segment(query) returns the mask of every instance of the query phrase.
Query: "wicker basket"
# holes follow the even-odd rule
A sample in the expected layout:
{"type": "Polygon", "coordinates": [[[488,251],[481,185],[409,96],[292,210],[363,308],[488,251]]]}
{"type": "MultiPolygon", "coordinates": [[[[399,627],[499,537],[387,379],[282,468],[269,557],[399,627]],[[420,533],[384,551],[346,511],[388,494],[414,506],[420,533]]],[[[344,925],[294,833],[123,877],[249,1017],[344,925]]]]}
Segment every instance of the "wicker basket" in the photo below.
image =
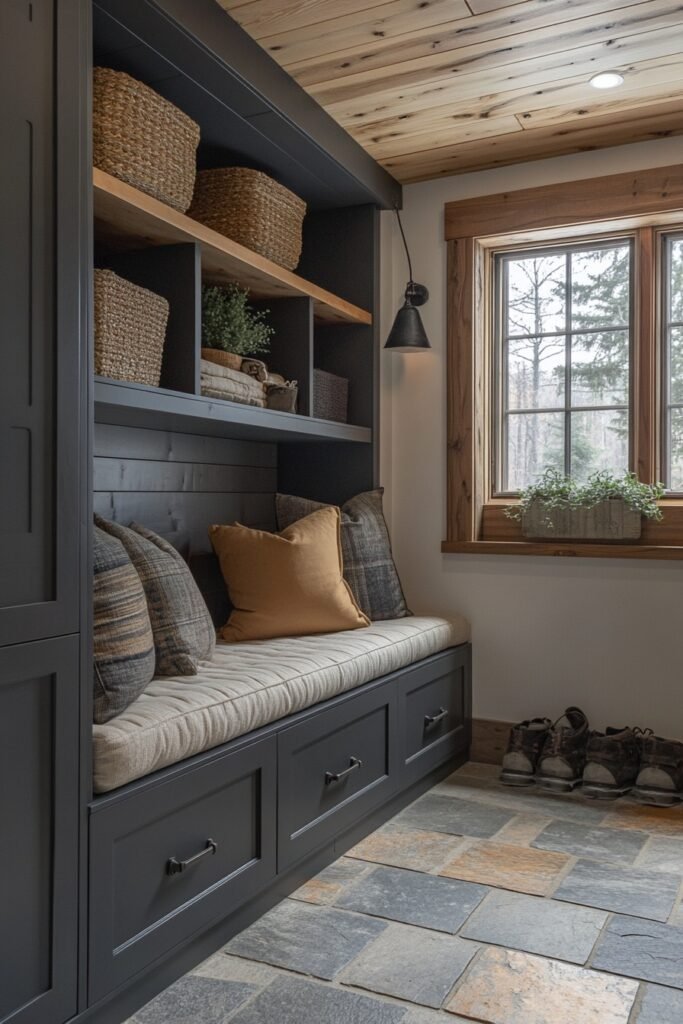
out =
{"type": "Polygon", "coordinates": [[[223,350],[201,347],[201,358],[236,371],[240,371],[243,359],[242,356],[223,350]]]}
{"type": "Polygon", "coordinates": [[[192,199],[196,173],[196,154],[200,133],[198,125],[183,112],[147,86],[125,73],[105,68],[95,68],[93,78],[93,154],[95,166],[182,212],[187,211],[192,199]]]}
{"type": "Polygon", "coordinates": [[[294,269],[299,263],[302,245],[302,224],[307,205],[297,196],[262,172],[247,168],[229,167],[198,172],[194,196],[189,215],[212,229],[290,270],[294,269]]]}
{"type": "Polygon", "coordinates": [[[347,422],[348,414],[348,379],[319,369],[313,369],[313,417],[340,422],[347,422]]]}
{"type": "Polygon", "coordinates": [[[130,381],[155,386],[159,386],[166,327],[169,313],[169,303],[165,298],[125,280],[110,270],[97,269],[94,275],[94,301],[95,373],[113,379],[130,381]]]}

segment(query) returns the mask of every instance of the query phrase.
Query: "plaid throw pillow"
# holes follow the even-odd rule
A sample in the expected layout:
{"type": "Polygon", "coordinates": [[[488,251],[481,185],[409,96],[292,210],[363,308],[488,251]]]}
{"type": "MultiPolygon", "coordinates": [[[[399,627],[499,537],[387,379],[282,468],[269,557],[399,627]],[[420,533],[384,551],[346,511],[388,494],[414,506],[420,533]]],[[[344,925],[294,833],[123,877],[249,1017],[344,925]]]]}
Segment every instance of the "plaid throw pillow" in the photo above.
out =
{"type": "MultiPolygon", "coordinates": [[[[373,622],[412,615],[407,607],[392,554],[390,540],[382,508],[382,488],[360,494],[352,498],[341,507],[341,536],[345,578],[360,608],[373,622]]],[[[325,505],[306,499],[288,495],[276,494],[276,512],[279,531],[325,505]]]]}
{"type": "Polygon", "coordinates": [[[154,640],[145,595],[140,578],[121,542],[100,529],[95,528],[93,550],[94,573],[93,590],[94,614],[94,722],[101,724],[118,715],[138,697],[153,678],[155,666],[154,640]]]}
{"type": "Polygon", "coordinates": [[[196,675],[199,660],[210,659],[215,647],[216,633],[209,611],[189,569],[179,552],[165,540],[146,528],[134,523],[128,528],[96,517],[97,526],[119,539],[125,548],[140,577],[144,589],[152,627],[156,652],[156,676],[196,675]]]}

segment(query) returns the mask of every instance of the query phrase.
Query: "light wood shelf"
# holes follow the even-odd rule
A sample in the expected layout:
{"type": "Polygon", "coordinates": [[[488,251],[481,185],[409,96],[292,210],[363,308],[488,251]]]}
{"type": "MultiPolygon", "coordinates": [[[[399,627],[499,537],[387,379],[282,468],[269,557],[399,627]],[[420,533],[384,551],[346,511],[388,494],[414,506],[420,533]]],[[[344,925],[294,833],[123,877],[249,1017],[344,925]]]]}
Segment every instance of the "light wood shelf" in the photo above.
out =
{"type": "Polygon", "coordinates": [[[94,210],[97,238],[121,249],[140,248],[183,243],[198,243],[201,249],[202,274],[207,281],[218,284],[236,281],[248,288],[253,298],[266,299],[309,296],[313,301],[315,319],[322,323],[354,323],[367,325],[372,323],[372,314],[287,270],[99,169],[93,168],[94,210]]]}

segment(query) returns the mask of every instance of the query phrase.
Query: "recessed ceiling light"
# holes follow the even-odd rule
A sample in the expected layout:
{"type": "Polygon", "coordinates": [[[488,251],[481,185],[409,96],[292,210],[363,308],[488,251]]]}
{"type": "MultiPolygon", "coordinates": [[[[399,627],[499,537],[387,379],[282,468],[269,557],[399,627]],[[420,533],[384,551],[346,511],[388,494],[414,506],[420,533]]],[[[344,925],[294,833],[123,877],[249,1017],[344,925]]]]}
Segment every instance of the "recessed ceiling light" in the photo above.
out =
{"type": "Polygon", "coordinates": [[[589,80],[590,85],[597,89],[609,89],[617,87],[623,84],[624,78],[620,73],[611,71],[598,73],[589,80]]]}

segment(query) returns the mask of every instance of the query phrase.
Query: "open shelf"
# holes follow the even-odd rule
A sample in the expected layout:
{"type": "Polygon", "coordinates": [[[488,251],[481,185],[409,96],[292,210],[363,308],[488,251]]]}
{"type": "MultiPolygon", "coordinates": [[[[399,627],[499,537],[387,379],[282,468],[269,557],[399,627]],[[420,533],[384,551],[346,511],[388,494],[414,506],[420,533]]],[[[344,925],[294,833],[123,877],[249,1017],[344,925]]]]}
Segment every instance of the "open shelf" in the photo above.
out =
{"type": "Polygon", "coordinates": [[[202,275],[208,281],[219,284],[235,280],[248,288],[253,298],[268,299],[294,297],[311,297],[316,321],[327,324],[340,323],[372,324],[372,314],[319,287],[110,175],[94,167],[93,171],[94,207],[97,237],[121,249],[132,249],[186,243],[197,243],[201,251],[202,275]]]}
{"type": "Polygon", "coordinates": [[[242,439],[278,442],[309,441],[343,441],[369,444],[372,439],[372,432],[369,428],[313,418],[308,416],[286,413],[131,383],[95,378],[94,396],[95,406],[95,420],[102,423],[172,430],[186,433],[242,439]]]}

